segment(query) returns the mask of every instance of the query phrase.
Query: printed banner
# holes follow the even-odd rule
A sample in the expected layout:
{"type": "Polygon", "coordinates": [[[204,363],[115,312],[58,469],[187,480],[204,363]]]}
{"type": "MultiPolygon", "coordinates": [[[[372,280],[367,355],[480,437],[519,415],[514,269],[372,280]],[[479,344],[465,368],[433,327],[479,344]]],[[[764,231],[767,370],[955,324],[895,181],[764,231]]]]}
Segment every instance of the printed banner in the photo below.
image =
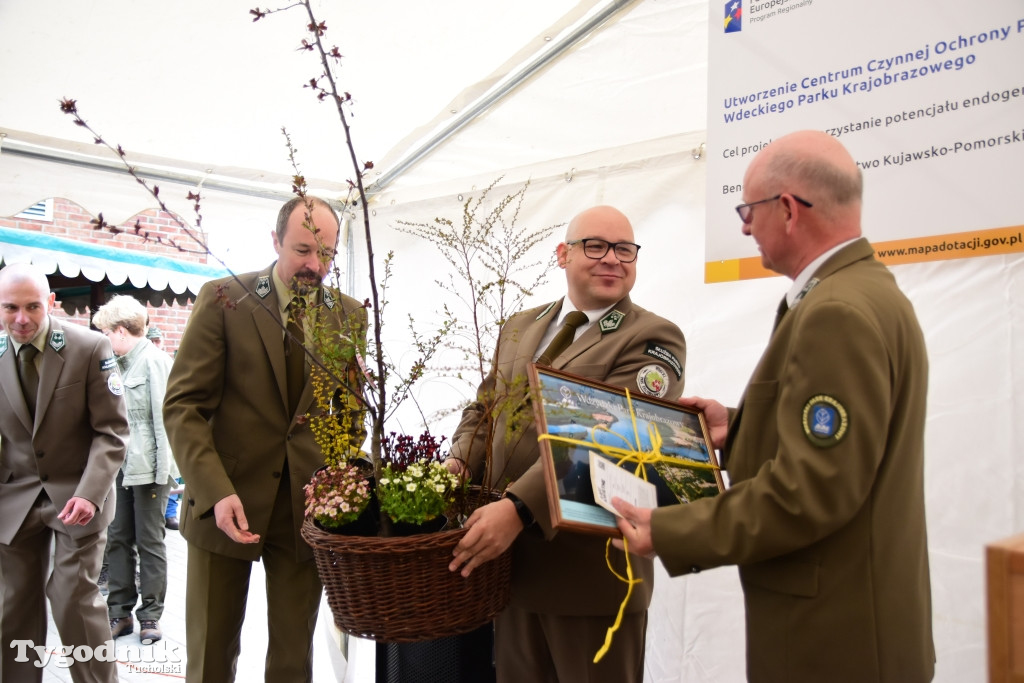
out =
{"type": "Polygon", "coordinates": [[[1018,0],[990,0],[980,4],[949,1],[894,3],[872,0],[856,3],[827,3],[822,0],[732,0],[710,8],[706,281],[713,282],[774,275],[762,268],[754,239],[743,235],[734,207],[742,202],[742,177],[752,157],[774,138],[799,129],[821,129],[842,140],[857,161],[865,178],[864,233],[885,263],[894,264],[1023,252],[1024,204],[1015,201],[1024,173],[1024,5],[1018,0]]]}

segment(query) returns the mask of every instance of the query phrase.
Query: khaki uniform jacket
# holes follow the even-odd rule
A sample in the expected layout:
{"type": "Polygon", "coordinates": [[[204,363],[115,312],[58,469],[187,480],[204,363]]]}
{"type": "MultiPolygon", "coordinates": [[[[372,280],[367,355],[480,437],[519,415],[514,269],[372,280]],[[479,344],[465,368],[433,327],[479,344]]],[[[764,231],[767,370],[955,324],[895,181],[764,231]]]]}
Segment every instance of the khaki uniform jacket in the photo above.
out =
{"type": "MultiPolygon", "coordinates": [[[[180,525],[185,540],[207,551],[250,561],[259,559],[286,459],[290,484],[297,559],[313,556],[298,532],[304,516],[304,488],[315,470],[325,463],[306,421],[288,414],[284,334],[271,274],[273,265],[261,271],[239,275],[241,286],[230,277],[205,284],[198,295],[171,370],[164,403],[164,420],[172,451],[185,483],[186,506],[180,525]],[[232,494],[237,494],[243,504],[250,531],[261,536],[260,544],[236,544],[216,526],[213,510],[215,503],[232,494]]],[[[346,317],[355,313],[361,330],[365,330],[366,312],[354,299],[334,293],[335,305],[343,308],[346,317]]],[[[311,407],[315,398],[308,378],[295,414],[302,417],[311,407]]]]}
{"type": "MultiPolygon", "coordinates": [[[[581,616],[615,615],[626,593],[626,584],[613,577],[605,562],[605,538],[552,529],[536,430],[530,405],[513,400],[521,408],[501,412],[495,427],[490,480],[495,487],[512,480],[508,489],[527,505],[538,523],[520,534],[513,545],[512,605],[531,612],[581,616]]],[[[685,337],[675,324],[632,303],[627,296],[612,308],[623,314],[620,326],[603,332],[596,322],[551,363],[553,368],[640,392],[638,377],[647,366],[656,365],[670,381],[664,399],[678,399],[684,386],[685,337]]],[[[479,476],[485,469],[484,407],[488,396],[520,396],[527,387],[527,370],[552,318],[560,313],[561,302],[517,313],[502,328],[492,370],[479,389],[479,400],[466,409],[453,439],[452,455],[466,460],[472,472],[479,476]]],[[[649,605],[653,582],[653,564],[647,559],[632,557],[635,575],[644,581],[635,588],[627,611],[640,613],[649,605]]],[[[610,553],[618,573],[625,575],[624,553],[613,548],[610,553]]]]}
{"type": "Polygon", "coordinates": [[[934,663],[923,482],[924,431],[928,367],[924,340],[912,306],[863,238],[832,255],[813,276],[820,281],[782,319],[751,378],[732,422],[723,456],[732,486],[721,496],[654,511],[652,522],[654,547],[671,575],[728,564],[738,564],[746,602],[748,679],[753,682],[803,683],[876,681],[910,683],[932,680],[934,663]]]}
{"type": "Polygon", "coordinates": [[[125,456],[128,433],[123,387],[109,341],[102,335],[70,323],[63,323],[50,316],[50,331],[39,364],[39,381],[35,419],[30,417],[18,377],[17,360],[13,343],[5,333],[0,333],[0,543],[10,544],[39,495],[44,490],[59,513],[71,497],[82,497],[97,506],[96,516],[86,525],[65,527],[72,538],[83,538],[104,530],[113,518],[115,509],[114,481],[125,456]]]}

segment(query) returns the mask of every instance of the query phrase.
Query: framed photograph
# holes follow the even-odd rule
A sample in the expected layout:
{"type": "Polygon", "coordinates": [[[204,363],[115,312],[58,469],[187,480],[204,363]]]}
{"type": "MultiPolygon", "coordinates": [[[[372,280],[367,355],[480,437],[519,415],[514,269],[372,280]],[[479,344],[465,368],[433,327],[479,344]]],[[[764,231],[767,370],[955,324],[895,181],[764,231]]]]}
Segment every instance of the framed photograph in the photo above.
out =
{"type": "Polygon", "coordinates": [[[553,524],[557,528],[604,536],[621,537],[609,500],[615,495],[642,507],[671,505],[716,495],[725,489],[703,413],[665,400],[620,388],[543,366],[530,365],[529,371],[533,405],[553,524]],[[639,455],[656,451],[661,457],[642,465],[647,480],[640,471],[639,455]]]}

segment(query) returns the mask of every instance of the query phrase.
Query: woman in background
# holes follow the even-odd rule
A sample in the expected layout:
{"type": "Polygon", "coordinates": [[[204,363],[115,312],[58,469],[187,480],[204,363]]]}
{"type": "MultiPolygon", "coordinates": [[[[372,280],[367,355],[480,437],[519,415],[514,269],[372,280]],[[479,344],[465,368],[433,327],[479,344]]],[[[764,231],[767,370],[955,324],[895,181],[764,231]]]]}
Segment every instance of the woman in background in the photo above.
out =
{"type": "Polygon", "coordinates": [[[141,603],[135,613],[140,625],[140,639],[143,644],[150,644],[163,638],[159,623],[163,611],[167,585],[167,564],[165,543],[165,512],[169,495],[178,474],[163,425],[162,406],[172,358],[146,339],[147,311],[135,298],[123,295],[114,297],[96,312],[92,322],[111,342],[122,375],[130,432],[126,459],[116,479],[117,496],[115,517],[108,530],[107,549],[108,577],[108,610],[113,638],[132,633],[135,626],[132,611],[141,597],[141,603]],[[136,587],[136,548],[140,581],[136,587]]]}

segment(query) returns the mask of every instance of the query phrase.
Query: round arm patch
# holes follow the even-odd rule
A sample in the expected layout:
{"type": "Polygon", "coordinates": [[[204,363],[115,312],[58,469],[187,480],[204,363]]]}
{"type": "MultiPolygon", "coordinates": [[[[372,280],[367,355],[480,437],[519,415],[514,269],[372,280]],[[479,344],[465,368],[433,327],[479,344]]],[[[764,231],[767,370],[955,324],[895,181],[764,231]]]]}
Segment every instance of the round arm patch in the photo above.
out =
{"type": "Polygon", "coordinates": [[[834,446],[842,440],[847,432],[849,421],[848,414],[845,408],[839,400],[829,395],[820,394],[812,397],[806,402],[802,412],[802,422],[803,430],[809,441],[817,447],[827,447],[834,446]]]}

